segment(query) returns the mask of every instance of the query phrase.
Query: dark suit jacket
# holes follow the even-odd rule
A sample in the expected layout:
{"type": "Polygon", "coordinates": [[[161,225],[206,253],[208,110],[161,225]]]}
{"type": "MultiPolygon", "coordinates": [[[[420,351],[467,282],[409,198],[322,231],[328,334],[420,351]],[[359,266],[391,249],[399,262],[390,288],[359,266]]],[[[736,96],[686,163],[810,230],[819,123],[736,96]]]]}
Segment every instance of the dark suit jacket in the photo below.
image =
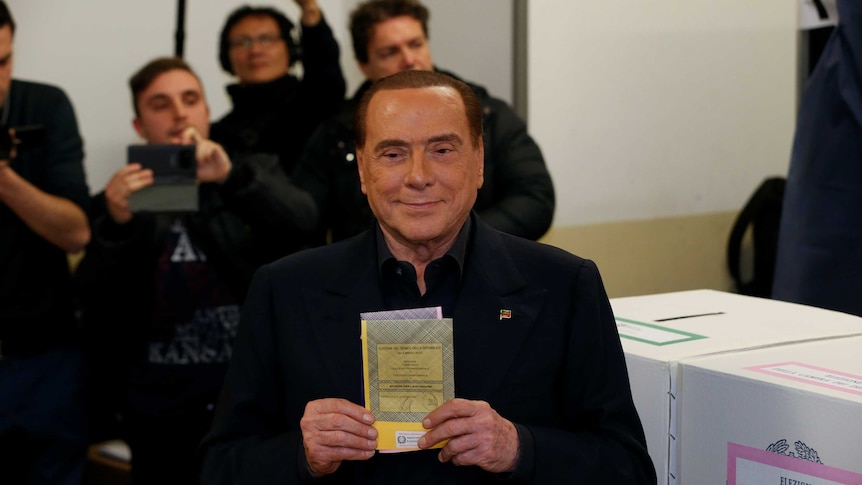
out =
{"type": "Polygon", "coordinates": [[[860,134],[862,126],[862,3],[854,0],[838,0],[839,20],[802,94],[783,204],[777,250],[772,298],[835,310],[862,316],[862,209],[862,138],[860,134]]]}
{"type": "MultiPolygon", "coordinates": [[[[632,402],[623,355],[608,301],[595,264],[558,249],[504,234],[490,228],[473,214],[474,232],[465,263],[454,319],[456,397],[487,401],[499,414],[517,424],[521,442],[521,459],[512,481],[541,484],[656,483],[655,473],[648,457],[641,424],[632,402]],[[500,319],[500,309],[511,310],[511,319],[500,319]]],[[[262,268],[255,277],[247,299],[233,357],[212,430],[204,442],[203,483],[310,483],[304,457],[299,423],[308,401],[333,396],[363,404],[359,312],[384,310],[373,230],[343,242],[290,256],[262,268]]],[[[367,461],[345,462],[330,479],[334,483],[491,483],[501,478],[474,467],[459,467],[438,462],[435,450],[396,454],[379,454],[367,461]]]]}

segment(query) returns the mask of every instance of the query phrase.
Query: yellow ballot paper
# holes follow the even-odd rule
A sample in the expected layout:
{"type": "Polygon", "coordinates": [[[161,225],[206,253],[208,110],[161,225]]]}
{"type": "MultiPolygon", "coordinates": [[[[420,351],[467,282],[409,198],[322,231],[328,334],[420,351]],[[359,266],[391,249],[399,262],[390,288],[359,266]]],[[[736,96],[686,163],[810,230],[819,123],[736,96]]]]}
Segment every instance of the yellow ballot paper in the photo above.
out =
{"type": "Polygon", "coordinates": [[[363,320],[361,329],[365,396],[365,406],[377,417],[374,426],[378,431],[378,451],[403,451],[418,450],[416,443],[426,431],[420,423],[428,413],[454,397],[454,364],[452,319],[419,319],[363,320]]]}

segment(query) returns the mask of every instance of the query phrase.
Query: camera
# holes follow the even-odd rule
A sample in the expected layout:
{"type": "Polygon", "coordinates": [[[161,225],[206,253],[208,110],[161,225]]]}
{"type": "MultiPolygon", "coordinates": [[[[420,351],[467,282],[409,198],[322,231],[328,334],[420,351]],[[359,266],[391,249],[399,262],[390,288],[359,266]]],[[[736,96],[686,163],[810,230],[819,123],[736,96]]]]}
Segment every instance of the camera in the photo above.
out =
{"type": "Polygon", "coordinates": [[[182,184],[195,181],[197,169],[194,145],[129,145],[128,150],[128,163],[138,163],[144,168],[152,170],[156,184],[169,184],[173,183],[182,184]]]}
{"type": "Polygon", "coordinates": [[[194,145],[129,145],[128,150],[128,163],[137,163],[153,172],[154,180],[153,184],[134,193],[129,198],[129,205],[132,212],[148,211],[155,212],[198,211],[197,164],[194,145]]]}
{"type": "Polygon", "coordinates": [[[34,148],[42,145],[44,138],[44,126],[40,125],[32,125],[12,127],[0,124],[0,160],[10,160],[12,155],[13,148],[18,152],[30,148],[34,148]]]}

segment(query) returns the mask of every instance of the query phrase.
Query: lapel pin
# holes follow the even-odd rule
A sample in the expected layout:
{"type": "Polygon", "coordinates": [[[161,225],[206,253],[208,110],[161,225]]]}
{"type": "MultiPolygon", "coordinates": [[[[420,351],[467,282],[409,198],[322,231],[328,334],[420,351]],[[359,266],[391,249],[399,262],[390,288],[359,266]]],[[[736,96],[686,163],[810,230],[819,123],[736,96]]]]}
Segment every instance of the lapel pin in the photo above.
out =
{"type": "Polygon", "coordinates": [[[512,314],[511,310],[505,309],[501,309],[499,318],[500,320],[507,319],[511,319],[512,315],[512,314]]]}

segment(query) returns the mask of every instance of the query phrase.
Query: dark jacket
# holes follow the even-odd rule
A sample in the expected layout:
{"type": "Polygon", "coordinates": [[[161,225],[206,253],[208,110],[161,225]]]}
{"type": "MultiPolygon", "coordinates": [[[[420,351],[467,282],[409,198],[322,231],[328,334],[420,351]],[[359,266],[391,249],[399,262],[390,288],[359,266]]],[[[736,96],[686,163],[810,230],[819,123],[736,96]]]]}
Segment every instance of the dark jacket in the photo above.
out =
{"type": "Polygon", "coordinates": [[[862,3],[854,0],[838,0],[840,18],[802,95],[789,171],[786,184],[779,235],[772,296],[778,299],[862,315],[862,14],[862,3]]]}
{"type": "MultiPolygon", "coordinates": [[[[66,252],[34,233],[6,204],[0,203],[0,305],[0,337],[7,353],[32,353],[39,349],[68,342],[74,330],[71,280],[66,252]]],[[[89,205],[89,194],[83,168],[83,147],[72,105],[63,91],[52,86],[13,79],[9,93],[7,125],[14,127],[40,124],[44,129],[42,136],[29,145],[23,144],[19,147],[17,157],[11,161],[11,168],[19,175],[42,191],[71,201],[86,211],[89,205]]]]}
{"type": "MultiPolygon", "coordinates": [[[[117,225],[108,214],[103,192],[93,202],[93,236],[75,276],[91,360],[97,363],[92,376],[98,392],[106,392],[104,399],[122,399],[122,393],[117,394],[130,380],[129,369],[146,361],[147,342],[163,338],[166,330],[153,325],[156,288],[156,264],[165,247],[166,234],[177,215],[139,213],[127,224],[117,225]]],[[[231,174],[224,184],[200,184],[200,211],[180,215],[193,243],[203,251],[221,281],[227,282],[231,293],[242,303],[252,275],[259,266],[304,247],[307,235],[316,224],[316,208],[311,196],[291,185],[274,156],[261,155],[252,157],[235,157],[231,174]]],[[[212,380],[220,384],[224,369],[212,380]]],[[[164,389],[165,396],[179,391],[164,389]]],[[[218,384],[208,391],[218,393],[218,384]]]]}
{"type": "MultiPolygon", "coordinates": [[[[551,224],[555,207],[554,188],[539,148],[527,132],[526,125],[506,103],[490,96],[484,88],[468,83],[483,105],[484,143],[485,148],[484,185],[480,190],[474,208],[486,223],[497,229],[510,234],[534,240],[545,234],[551,224]]],[[[319,206],[322,225],[317,239],[322,242],[330,232],[331,241],[338,241],[362,232],[369,227],[372,216],[366,197],[361,193],[355,154],[353,119],[360,99],[372,83],[365,82],[337,115],[323,123],[314,133],[305,148],[294,176],[297,184],[312,193],[319,206]]]]}
{"type": "MultiPolygon", "coordinates": [[[[630,392],[625,361],[608,299],[595,264],[559,249],[503,234],[489,227],[473,214],[474,233],[468,247],[454,314],[455,397],[485,401],[503,417],[518,425],[521,455],[512,483],[557,484],[655,484],[656,478],[630,392]],[[500,318],[502,309],[511,310],[508,319],[500,318]]],[[[252,283],[212,430],[204,442],[203,482],[212,485],[233,483],[280,484],[312,483],[304,459],[300,422],[308,401],[328,397],[343,398],[359,404],[364,403],[360,335],[360,312],[385,310],[374,230],[348,240],[290,256],[260,269],[252,283]]],[[[378,454],[366,461],[345,461],[327,484],[497,484],[498,477],[473,466],[461,467],[437,461],[438,449],[406,453],[378,454]]]]}
{"type": "Polygon", "coordinates": [[[212,124],[210,135],[213,140],[223,145],[228,152],[237,154],[266,153],[278,155],[286,173],[291,173],[306,142],[318,124],[341,108],[345,91],[345,83],[339,63],[339,48],[329,27],[323,18],[315,27],[302,27],[303,76],[301,81],[292,75],[286,75],[270,82],[258,84],[235,84],[226,88],[233,101],[233,109],[220,120],[212,124]]]}

